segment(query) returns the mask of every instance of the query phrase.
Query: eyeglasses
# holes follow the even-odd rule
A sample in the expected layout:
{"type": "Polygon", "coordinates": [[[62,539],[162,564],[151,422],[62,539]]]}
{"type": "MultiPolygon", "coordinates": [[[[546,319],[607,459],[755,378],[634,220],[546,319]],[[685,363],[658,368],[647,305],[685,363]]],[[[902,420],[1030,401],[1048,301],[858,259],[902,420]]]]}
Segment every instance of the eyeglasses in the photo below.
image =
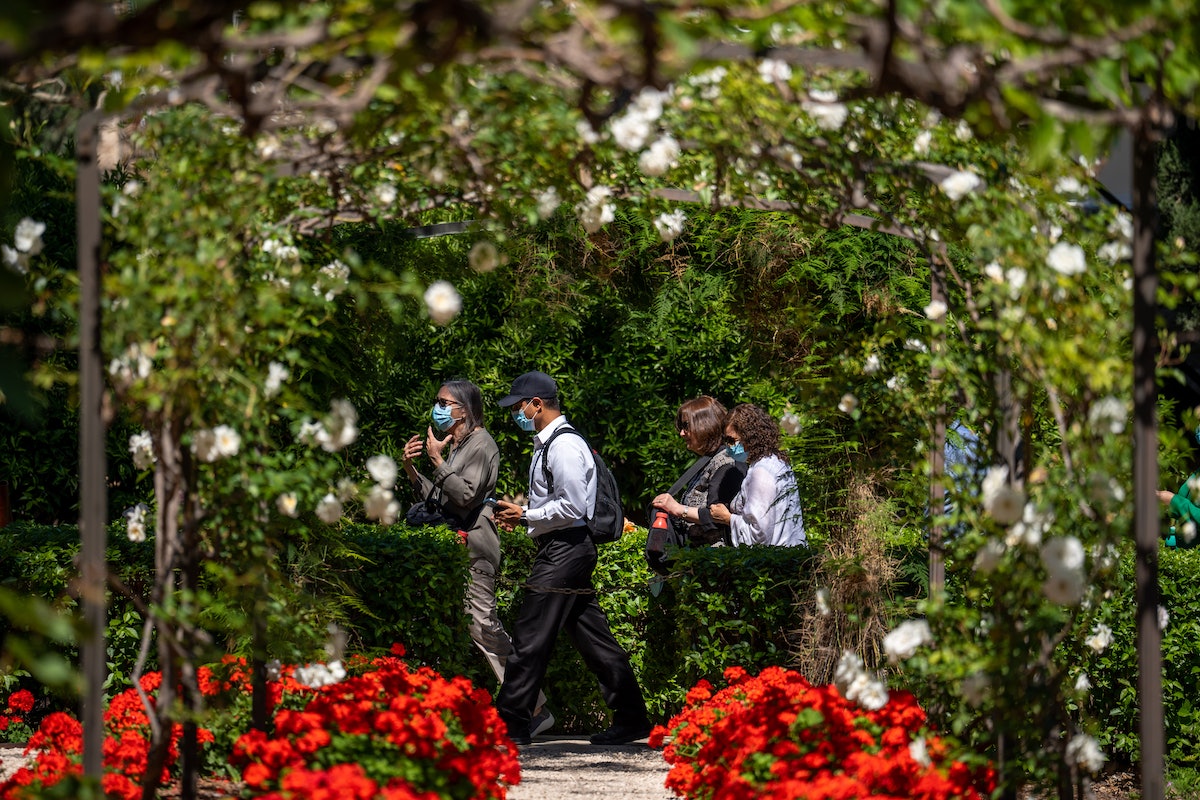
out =
{"type": "Polygon", "coordinates": [[[683,433],[687,433],[689,430],[689,424],[685,422],[678,425],[677,428],[679,432],[683,433]]]}
{"type": "Polygon", "coordinates": [[[434,402],[437,405],[443,408],[453,405],[460,405],[460,403],[452,399],[437,397],[434,402]]]}

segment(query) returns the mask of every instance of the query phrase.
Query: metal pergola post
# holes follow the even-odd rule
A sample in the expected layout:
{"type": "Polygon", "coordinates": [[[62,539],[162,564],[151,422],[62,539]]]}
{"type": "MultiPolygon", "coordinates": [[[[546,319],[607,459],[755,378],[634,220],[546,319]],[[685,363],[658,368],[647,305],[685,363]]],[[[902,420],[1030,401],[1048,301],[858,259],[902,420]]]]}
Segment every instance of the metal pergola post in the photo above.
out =
{"type": "Polygon", "coordinates": [[[1159,345],[1156,333],[1156,296],[1158,285],[1154,250],[1157,212],[1155,194],[1156,168],[1155,143],[1146,122],[1135,131],[1133,155],[1133,328],[1132,337],[1134,413],[1134,529],[1136,545],[1136,617],[1140,721],[1142,800],[1162,800],[1164,793],[1164,718],[1162,704],[1162,653],[1157,609],[1159,604],[1158,563],[1160,511],[1156,493],[1158,481],[1157,400],[1156,365],[1159,345]]]}
{"type": "Polygon", "coordinates": [[[85,629],[81,646],[84,687],[82,700],[83,754],[84,775],[98,786],[102,777],[103,719],[103,687],[106,674],[105,630],[106,626],[106,520],[107,516],[105,434],[102,412],[103,380],[101,347],[100,280],[100,178],[97,154],[99,112],[88,112],[78,122],[76,138],[76,168],[77,263],[80,286],[79,348],[80,404],[80,533],[81,537],[80,584],[85,629]]]}

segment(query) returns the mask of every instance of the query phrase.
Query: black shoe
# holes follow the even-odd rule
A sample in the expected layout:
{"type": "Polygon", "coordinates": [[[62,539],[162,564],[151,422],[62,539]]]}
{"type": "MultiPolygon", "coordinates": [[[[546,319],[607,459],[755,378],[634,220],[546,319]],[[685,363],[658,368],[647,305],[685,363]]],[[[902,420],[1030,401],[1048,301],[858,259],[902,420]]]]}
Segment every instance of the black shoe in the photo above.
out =
{"type": "Polygon", "coordinates": [[[532,744],[532,739],[530,735],[526,734],[527,735],[510,735],[509,737],[512,742],[519,747],[528,746],[532,744]]]}
{"type": "Polygon", "coordinates": [[[636,724],[614,724],[604,731],[592,735],[589,740],[593,745],[624,745],[648,737],[653,727],[649,722],[636,724]]]}

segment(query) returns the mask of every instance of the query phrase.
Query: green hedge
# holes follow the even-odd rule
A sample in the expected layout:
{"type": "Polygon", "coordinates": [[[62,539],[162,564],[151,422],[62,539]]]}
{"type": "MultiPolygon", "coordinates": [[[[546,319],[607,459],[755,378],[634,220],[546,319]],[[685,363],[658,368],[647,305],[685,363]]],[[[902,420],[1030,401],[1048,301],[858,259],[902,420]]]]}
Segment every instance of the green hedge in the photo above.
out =
{"type": "MultiPolygon", "coordinates": [[[[650,573],[642,558],[646,532],[638,529],[615,544],[601,546],[595,580],[601,604],[640,677],[652,715],[660,721],[678,709],[687,690],[701,677],[716,681],[725,667],[735,663],[750,669],[786,662],[796,593],[808,590],[805,578],[811,552],[771,548],[717,549],[680,555],[677,573],[652,592],[650,573]]],[[[345,527],[345,547],[328,557],[329,581],[311,584],[315,591],[332,592],[342,609],[340,621],[350,630],[351,650],[372,652],[403,642],[411,659],[450,674],[461,674],[494,691],[496,681],[469,637],[462,605],[468,558],[456,535],[447,531],[352,525],[345,527]]],[[[79,549],[77,527],[15,523],[0,531],[0,585],[49,600],[66,613],[77,614],[79,604],[67,589],[75,573],[72,562],[79,549]]],[[[588,730],[602,724],[606,713],[594,677],[585,669],[566,636],[562,636],[549,667],[546,690],[562,730],[588,730]]],[[[130,600],[110,594],[108,638],[109,667],[118,686],[127,678],[136,659],[142,620],[130,600]]],[[[108,560],[115,575],[141,596],[148,596],[153,567],[153,541],[129,543],[119,522],[109,528],[108,560]]],[[[532,541],[524,534],[504,533],[505,558],[498,590],[501,615],[510,632],[535,550],[532,541]]],[[[66,655],[76,661],[78,652],[68,646],[66,655]]]]}

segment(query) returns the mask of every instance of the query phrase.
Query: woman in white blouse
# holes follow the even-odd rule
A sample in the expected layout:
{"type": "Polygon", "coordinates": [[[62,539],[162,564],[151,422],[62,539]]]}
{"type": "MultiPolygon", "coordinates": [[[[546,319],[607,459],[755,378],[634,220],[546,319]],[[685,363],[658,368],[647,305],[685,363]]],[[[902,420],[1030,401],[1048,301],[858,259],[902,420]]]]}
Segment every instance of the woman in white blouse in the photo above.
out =
{"type": "Polygon", "coordinates": [[[715,504],[709,507],[714,522],[730,525],[733,545],[766,544],[780,546],[804,546],[806,542],[798,488],[789,461],[779,448],[780,430],[778,423],[766,412],[751,404],[740,404],[729,412],[725,420],[724,442],[730,455],[737,460],[745,459],[750,466],[739,493],[729,505],[715,504]]]}

